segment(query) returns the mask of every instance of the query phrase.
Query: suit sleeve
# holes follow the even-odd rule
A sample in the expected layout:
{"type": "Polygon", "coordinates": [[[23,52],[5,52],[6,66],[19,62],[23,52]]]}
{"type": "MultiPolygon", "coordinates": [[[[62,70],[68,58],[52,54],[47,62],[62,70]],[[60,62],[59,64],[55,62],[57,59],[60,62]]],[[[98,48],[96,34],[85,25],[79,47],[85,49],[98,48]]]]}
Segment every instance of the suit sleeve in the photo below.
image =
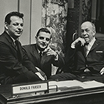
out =
{"type": "Polygon", "coordinates": [[[22,48],[24,54],[23,57],[23,65],[27,67],[27,68],[35,73],[38,72],[38,71],[33,64],[29,59],[27,54],[24,48],[22,48]]]}
{"type": "MultiPolygon", "coordinates": [[[[20,63],[18,60],[18,59],[14,54],[13,50],[6,44],[2,42],[0,42],[0,68],[1,66],[0,70],[1,69],[6,72],[11,73],[12,73],[12,72],[16,74],[20,74],[27,71],[31,69],[32,66],[31,65],[31,64],[25,54],[23,52],[23,59],[20,63]],[[30,69],[28,69],[29,67],[30,69]]],[[[33,71],[36,72],[36,70],[33,71]]]]}
{"type": "Polygon", "coordinates": [[[58,67],[63,67],[65,63],[64,58],[62,54],[58,54],[58,60],[54,60],[53,58],[53,65],[57,66],[58,67]]]}

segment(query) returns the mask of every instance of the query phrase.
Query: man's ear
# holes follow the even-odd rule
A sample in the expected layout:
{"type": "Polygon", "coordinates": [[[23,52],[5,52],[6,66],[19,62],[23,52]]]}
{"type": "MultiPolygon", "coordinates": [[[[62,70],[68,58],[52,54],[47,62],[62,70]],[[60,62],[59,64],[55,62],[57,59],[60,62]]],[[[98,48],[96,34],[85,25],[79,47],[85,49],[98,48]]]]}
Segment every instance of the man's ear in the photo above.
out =
{"type": "Polygon", "coordinates": [[[52,36],[50,39],[50,42],[52,42],[52,36]]]}
{"type": "Polygon", "coordinates": [[[95,30],[93,33],[93,36],[95,36],[96,32],[95,30]]]}
{"type": "Polygon", "coordinates": [[[7,31],[8,29],[8,23],[6,21],[4,26],[7,31]]]}

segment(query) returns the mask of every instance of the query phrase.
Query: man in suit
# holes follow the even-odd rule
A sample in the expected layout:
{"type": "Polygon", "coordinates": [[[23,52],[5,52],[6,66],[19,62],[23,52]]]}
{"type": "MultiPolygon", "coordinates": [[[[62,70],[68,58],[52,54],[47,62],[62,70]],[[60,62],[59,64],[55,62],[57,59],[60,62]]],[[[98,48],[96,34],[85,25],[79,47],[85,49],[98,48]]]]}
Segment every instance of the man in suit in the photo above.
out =
{"type": "MultiPolygon", "coordinates": [[[[53,76],[53,79],[65,80],[66,79],[77,79],[81,81],[95,80],[97,81],[104,82],[104,74],[103,76],[104,72],[104,42],[103,40],[99,40],[95,38],[96,31],[95,26],[94,24],[88,21],[87,21],[83,23],[82,22],[81,29],[81,33],[80,37],[75,40],[71,45],[72,51],[73,51],[73,55],[71,56],[75,56],[74,59],[74,69],[69,69],[69,73],[65,73],[57,76],[53,76]]],[[[72,57],[69,59],[73,59],[72,57]]]]}
{"type": "Polygon", "coordinates": [[[22,34],[23,30],[23,24],[24,20],[23,18],[23,14],[18,12],[11,12],[7,14],[5,18],[5,28],[4,32],[0,35],[0,83],[3,84],[10,84],[26,82],[36,81],[45,80],[45,79],[41,74],[34,66],[29,60],[25,52],[22,48],[20,42],[18,40],[18,36],[19,38],[22,34]]]}
{"type": "Polygon", "coordinates": [[[46,28],[40,28],[37,33],[35,39],[36,37],[36,44],[32,44],[24,46],[24,48],[26,51],[29,57],[29,58],[34,65],[35,65],[37,69],[41,70],[45,73],[47,78],[49,79],[50,75],[51,77],[52,64],[58,67],[62,67],[64,63],[64,61],[61,55],[57,54],[59,53],[54,50],[55,49],[50,48],[49,44],[50,44],[52,36],[51,35],[50,31],[46,28]]]}

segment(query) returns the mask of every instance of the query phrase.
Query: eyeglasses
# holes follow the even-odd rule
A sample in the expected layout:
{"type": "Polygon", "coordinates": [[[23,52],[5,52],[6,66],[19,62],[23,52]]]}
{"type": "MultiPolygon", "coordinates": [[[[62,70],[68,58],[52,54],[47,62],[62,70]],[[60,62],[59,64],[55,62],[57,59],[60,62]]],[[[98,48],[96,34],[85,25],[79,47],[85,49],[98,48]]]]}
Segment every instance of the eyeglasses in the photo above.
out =
{"type": "Polygon", "coordinates": [[[50,38],[40,37],[39,38],[40,40],[44,40],[45,38],[46,41],[50,41],[50,38]]]}

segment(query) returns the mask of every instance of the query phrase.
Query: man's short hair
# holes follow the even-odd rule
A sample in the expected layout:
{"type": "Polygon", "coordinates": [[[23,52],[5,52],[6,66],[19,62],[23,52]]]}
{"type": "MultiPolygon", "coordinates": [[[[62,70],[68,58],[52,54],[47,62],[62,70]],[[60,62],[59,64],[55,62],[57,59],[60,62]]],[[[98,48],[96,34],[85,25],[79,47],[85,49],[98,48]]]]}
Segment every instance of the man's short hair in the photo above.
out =
{"type": "Polygon", "coordinates": [[[50,31],[46,28],[40,28],[37,33],[36,36],[37,37],[38,37],[40,32],[45,32],[50,34],[50,31]]]}
{"type": "Polygon", "coordinates": [[[22,18],[23,19],[24,14],[23,13],[15,12],[11,12],[7,14],[5,18],[5,22],[9,24],[10,24],[11,20],[9,19],[13,16],[16,16],[22,18]]]}
{"type": "Polygon", "coordinates": [[[90,23],[92,24],[92,28],[95,33],[96,33],[96,28],[94,23],[90,23]]]}

